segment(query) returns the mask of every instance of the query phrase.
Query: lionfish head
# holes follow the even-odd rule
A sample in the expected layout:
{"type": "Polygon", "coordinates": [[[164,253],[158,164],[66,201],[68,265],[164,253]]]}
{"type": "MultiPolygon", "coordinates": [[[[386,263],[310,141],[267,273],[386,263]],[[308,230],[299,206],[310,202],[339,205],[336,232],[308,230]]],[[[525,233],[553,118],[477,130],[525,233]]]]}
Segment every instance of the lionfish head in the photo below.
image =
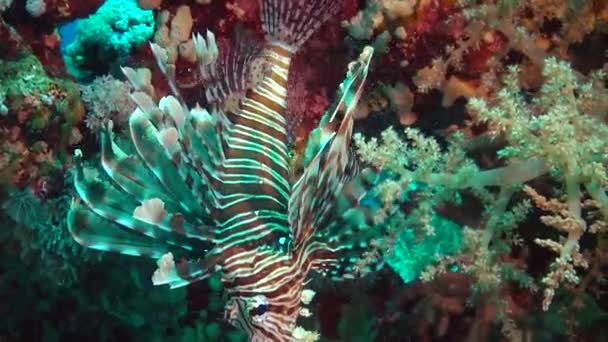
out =
{"type": "Polygon", "coordinates": [[[226,306],[226,318],[230,323],[248,334],[250,341],[256,342],[269,341],[289,341],[293,340],[292,335],[300,309],[299,298],[294,302],[288,301],[282,304],[274,303],[264,294],[259,294],[252,296],[236,296],[230,299],[226,306]]]}

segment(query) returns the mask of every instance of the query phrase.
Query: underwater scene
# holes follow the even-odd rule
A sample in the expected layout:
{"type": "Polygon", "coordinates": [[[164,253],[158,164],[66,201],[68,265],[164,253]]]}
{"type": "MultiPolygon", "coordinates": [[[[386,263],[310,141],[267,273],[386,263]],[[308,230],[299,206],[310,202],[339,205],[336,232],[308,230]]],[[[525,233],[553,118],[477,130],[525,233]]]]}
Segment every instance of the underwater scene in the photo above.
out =
{"type": "Polygon", "coordinates": [[[486,342],[608,342],[608,140],[608,0],[0,0],[0,341],[329,342],[486,342]]]}

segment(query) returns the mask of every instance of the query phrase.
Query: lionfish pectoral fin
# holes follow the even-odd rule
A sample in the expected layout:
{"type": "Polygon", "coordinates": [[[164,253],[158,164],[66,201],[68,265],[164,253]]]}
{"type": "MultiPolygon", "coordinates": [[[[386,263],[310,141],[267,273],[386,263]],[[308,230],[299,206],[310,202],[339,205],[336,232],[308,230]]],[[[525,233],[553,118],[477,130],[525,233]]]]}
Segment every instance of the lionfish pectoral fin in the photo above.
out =
{"type": "MultiPolygon", "coordinates": [[[[81,151],[77,150],[74,159],[76,169],[74,177],[74,184],[79,197],[92,213],[111,222],[116,223],[122,229],[132,232],[135,236],[139,235],[155,239],[167,245],[188,251],[208,247],[212,242],[207,234],[212,234],[200,230],[197,226],[186,220],[180,212],[169,212],[160,198],[138,200],[126,192],[122,191],[103,179],[95,172],[83,167],[81,151]]],[[[112,232],[105,235],[113,236],[112,232]]]]}
{"type": "MultiPolygon", "coordinates": [[[[340,192],[336,197],[335,204],[335,214],[347,224],[341,227],[345,229],[347,225],[359,229],[367,228],[373,225],[373,213],[378,209],[367,204],[367,200],[371,189],[376,185],[378,178],[376,172],[370,168],[364,168],[345,183],[340,192]]],[[[342,234],[339,230],[331,233],[330,236],[336,236],[342,234]]]]}
{"type": "Polygon", "coordinates": [[[358,198],[353,197],[349,188],[352,184],[348,185],[343,192],[341,201],[351,203],[345,211],[346,206],[337,210],[340,217],[337,221],[339,223],[331,227],[326,235],[328,243],[338,247],[341,251],[337,254],[338,265],[330,273],[334,279],[351,279],[356,276],[361,276],[379,269],[383,266],[382,250],[375,248],[375,241],[381,241],[388,233],[376,224],[376,216],[379,211],[375,201],[371,200],[370,190],[374,188],[375,183],[369,179],[365,180],[359,175],[352,181],[359,190],[358,198]]]}
{"type": "Polygon", "coordinates": [[[200,191],[203,184],[194,183],[201,180],[200,174],[187,165],[189,156],[183,152],[181,144],[182,135],[176,136],[169,142],[164,141],[158,128],[153,122],[149,115],[138,108],[130,117],[129,121],[132,141],[140,158],[151,172],[163,186],[164,191],[178,201],[183,209],[195,216],[203,218],[206,214],[205,208],[202,207],[195,191],[200,191]]]}
{"type": "Polygon", "coordinates": [[[335,101],[326,112],[320,122],[320,126],[342,120],[338,132],[345,129],[349,123],[352,123],[352,116],[362,94],[369,69],[370,64],[373,56],[374,50],[371,46],[365,46],[358,59],[349,63],[346,77],[339,87],[335,101]]]}
{"type": "Polygon", "coordinates": [[[176,82],[176,68],[174,64],[169,63],[168,56],[168,52],[164,48],[159,45],[155,43],[150,43],[150,48],[155,58],[157,65],[163,74],[164,74],[173,95],[181,99],[182,97],[176,82]]]}
{"type": "Polygon", "coordinates": [[[120,225],[105,219],[91,211],[80,203],[77,198],[73,202],[69,211],[67,221],[68,229],[75,240],[82,246],[102,251],[108,251],[135,256],[147,256],[153,258],[159,258],[169,250],[169,246],[163,242],[135,232],[123,229],[120,225]]]}
{"type": "Polygon", "coordinates": [[[289,218],[295,248],[303,246],[313,235],[317,234],[317,230],[328,225],[328,221],[334,214],[335,202],[345,184],[357,173],[356,162],[350,150],[350,144],[353,122],[353,112],[362,92],[373,52],[372,47],[366,47],[357,61],[351,63],[346,77],[338,89],[338,98],[327,111],[317,131],[318,140],[313,142],[310,151],[318,150],[314,156],[307,161],[303,174],[294,186],[289,205],[289,218]]]}
{"type": "Polygon", "coordinates": [[[356,61],[351,62],[348,67],[348,71],[346,77],[339,87],[335,100],[325,112],[319,123],[319,126],[312,131],[310,135],[305,149],[304,160],[304,168],[308,165],[315,156],[319,154],[326,144],[330,142],[336,134],[341,134],[348,137],[347,144],[350,144],[350,138],[353,120],[352,115],[361,95],[373,53],[373,48],[367,46],[356,61]]]}
{"type": "Polygon", "coordinates": [[[217,262],[215,256],[207,256],[201,259],[195,260],[189,260],[183,259],[176,262],[172,253],[166,253],[157,262],[158,268],[154,273],[152,277],[152,281],[154,285],[169,285],[172,289],[188,285],[194,282],[206,279],[217,270],[217,262]]]}
{"type": "Polygon", "coordinates": [[[151,198],[160,198],[165,204],[168,210],[173,211],[179,209],[179,204],[170,197],[166,195],[160,183],[158,181],[135,156],[129,155],[122,150],[118,145],[114,143],[112,136],[112,128],[109,124],[101,133],[101,155],[102,167],[111,179],[122,189],[136,198],[144,199],[151,198]]]}
{"type": "Polygon", "coordinates": [[[369,203],[371,196],[370,190],[374,188],[378,178],[374,170],[366,168],[362,170],[346,182],[335,197],[333,210],[328,224],[315,232],[315,241],[327,245],[326,251],[331,257],[323,256],[320,258],[333,259],[333,262],[323,262],[314,265],[313,270],[326,275],[335,280],[348,280],[381,268],[381,258],[363,265],[359,262],[369,253],[373,240],[385,236],[385,232],[378,230],[374,223],[375,215],[378,209],[369,203]]]}

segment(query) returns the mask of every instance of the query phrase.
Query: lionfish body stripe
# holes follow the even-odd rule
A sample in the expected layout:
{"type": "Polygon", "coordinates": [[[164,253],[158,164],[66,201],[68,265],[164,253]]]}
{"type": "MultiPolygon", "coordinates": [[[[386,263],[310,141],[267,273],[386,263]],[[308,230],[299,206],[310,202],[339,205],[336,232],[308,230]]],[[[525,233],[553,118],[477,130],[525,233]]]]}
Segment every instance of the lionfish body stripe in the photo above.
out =
{"type": "Polygon", "coordinates": [[[193,37],[202,97],[208,108],[189,108],[182,99],[174,79],[175,66],[167,63],[167,55],[158,45],[150,45],[160,68],[167,78],[174,96],[163,97],[156,105],[153,87],[141,87],[140,70],[122,69],[137,90],[132,96],[138,107],[129,120],[131,146],[127,148],[114,142],[111,124],[102,134],[102,164],[110,182],[84,168],[80,151],[75,154],[75,184],[79,198],[75,199],[68,216],[70,230],[76,241],[90,248],[158,259],[159,268],[151,279],[157,285],[184,286],[220,271],[225,290],[232,296],[226,307],[226,319],[247,333],[251,341],[295,341],[294,330],[301,310],[303,290],[311,270],[338,280],[354,277],[354,256],[365,247],[366,237],[353,233],[366,224],[369,215],[352,215],[354,211],[365,213],[359,203],[371,178],[359,172],[349,150],[355,106],[361,94],[373,51],[369,46],[350,66],[346,78],[337,91],[337,99],[330,107],[309,140],[303,173],[295,183],[290,183],[290,151],[288,146],[285,113],[288,75],[291,59],[304,42],[329,18],[337,13],[339,0],[262,0],[261,19],[268,43],[261,49],[245,33],[237,33],[234,47],[219,47],[212,32],[193,37]],[[365,217],[354,223],[349,217],[365,217]]]}

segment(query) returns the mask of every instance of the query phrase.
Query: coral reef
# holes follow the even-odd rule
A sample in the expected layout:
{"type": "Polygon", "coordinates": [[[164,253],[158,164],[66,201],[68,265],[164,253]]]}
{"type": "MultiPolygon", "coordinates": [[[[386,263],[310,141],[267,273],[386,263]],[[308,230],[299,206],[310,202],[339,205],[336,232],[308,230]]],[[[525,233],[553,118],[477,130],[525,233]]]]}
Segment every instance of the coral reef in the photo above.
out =
{"type": "Polygon", "coordinates": [[[76,84],[71,81],[47,76],[40,62],[32,55],[26,55],[14,61],[0,60],[0,82],[2,86],[0,93],[3,100],[3,114],[0,118],[0,130],[2,154],[0,158],[0,183],[4,186],[14,185],[22,186],[32,183],[38,178],[63,172],[70,158],[71,148],[83,138],[78,126],[84,114],[84,107],[76,84]]]}
{"type": "MultiPolygon", "coordinates": [[[[608,159],[608,2],[597,0],[341,0],[341,7],[292,56],[285,88],[286,180],[293,186],[332,137],[331,109],[348,110],[355,120],[350,172],[361,172],[337,193],[306,197],[304,208],[336,200],[339,224],[324,224],[324,239],[352,245],[337,269],[314,273],[303,287],[292,337],[297,341],[607,341],[606,271],[608,264],[608,159]],[[352,103],[351,93],[336,92],[350,61],[355,60],[366,45],[375,50],[357,108],[339,104],[352,103]],[[335,283],[336,271],[349,276],[335,283]]],[[[154,262],[84,249],[71,238],[66,218],[69,209],[85,205],[73,185],[101,178],[105,173],[129,175],[119,183],[135,179],[127,171],[145,169],[148,181],[159,170],[137,159],[124,159],[123,168],[108,166],[107,151],[120,149],[119,157],[138,155],[128,121],[137,106],[164,115],[158,132],[165,147],[181,142],[179,132],[170,129],[176,108],[166,97],[177,92],[189,110],[234,113],[270,70],[260,54],[270,36],[260,17],[260,2],[247,0],[0,0],[0,210],[2,255],[0,266],[0,331],[1,341],[68,340],[248,341],[245,330],[232,327],[224,319],[238,316],[241,309],[257,317],[276,309],[257,297],[248,301],[234,300],[233,285],[218,272],[184,290],[152,285],[185,270],[183,260],[197,253],[190,251],[161,255],[156,273],[154,262]],[[205,62],[213,54],[226,72],[215,74],[205,62]],[[67,24],[77,28],[71,45],[59,33],[67,24]],[[216,56],[207,44],[212,40],[217,43],[216,56]]],[[[181,204],[150,195],[157,186],[146,181],[147,195],[132,206],[132,197],[112,197],[129,215],[108,218],[145,222],[147,227],[168,221],[181,204]]],[[[297,237],[277,233],[271,247],[287,254],[302,244],[297,237]]],[[[93,212],[87,218],[100,230],[108,223],[93,212]]],[[[108,194],[95,186],[87,191],[95,201],[108,194]]],[[[309,190],[332,183],[309,177],[309,190]]],[[[170,161],[183,166],[184,158],[170,161]]],[[[197,139],[209,145],[209,136],[197,139]]]]}

